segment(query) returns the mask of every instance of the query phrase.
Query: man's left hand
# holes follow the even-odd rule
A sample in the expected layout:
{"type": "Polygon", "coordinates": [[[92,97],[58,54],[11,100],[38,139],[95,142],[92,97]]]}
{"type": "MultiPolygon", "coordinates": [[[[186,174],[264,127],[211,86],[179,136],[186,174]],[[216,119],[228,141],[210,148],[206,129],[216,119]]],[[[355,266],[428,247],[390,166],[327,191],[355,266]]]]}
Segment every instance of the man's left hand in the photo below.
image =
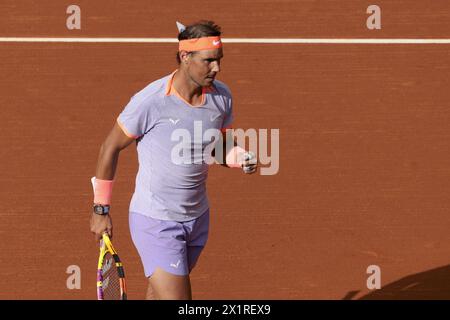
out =
{"type": "Polygon", "coordinates": [[[243,158],[242,168],[244,172],[244,173],[249,174],[255,173],[257,170],[257,159],[254,153],[250,151],[244,153],[243,158]]]}

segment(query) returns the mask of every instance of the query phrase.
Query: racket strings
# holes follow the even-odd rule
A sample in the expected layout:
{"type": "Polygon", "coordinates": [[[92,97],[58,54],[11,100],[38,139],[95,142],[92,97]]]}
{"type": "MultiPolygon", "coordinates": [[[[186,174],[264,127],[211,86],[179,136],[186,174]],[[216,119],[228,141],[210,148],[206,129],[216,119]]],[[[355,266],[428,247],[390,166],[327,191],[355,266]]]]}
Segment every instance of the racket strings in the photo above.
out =
{"type": "Polygon", "coordinates": [[[107,253],[104,259],[103,274],[103,284],[102,284],[104,299],[107,300],[121,300],[121,285],[120,280],[119,273],[114,260],[113,256],[109,253],[107,253]]]}

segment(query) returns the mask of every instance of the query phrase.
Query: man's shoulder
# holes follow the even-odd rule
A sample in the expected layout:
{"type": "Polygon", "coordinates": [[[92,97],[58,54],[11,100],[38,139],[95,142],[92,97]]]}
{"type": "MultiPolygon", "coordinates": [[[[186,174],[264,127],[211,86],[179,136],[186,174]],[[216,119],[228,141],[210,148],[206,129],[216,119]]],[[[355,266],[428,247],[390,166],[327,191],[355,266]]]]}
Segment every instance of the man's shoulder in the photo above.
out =
{"type": "Polygon", "coordinates": [[[233,97],[232,96],[230,88],[223,82],[219,80],[214,80],[214,85],[218,92],[218,93],[223,95],[229,98],[233,97]]]}
{"type": "Polygon", "coordinates": [[[135,94],[131,99],[134,100],[141,102],[148,101],[153,101],[161,98],[164,97],[165,93],[166,87],[167,82],[170,75],[161,78],[150,83],[142,89],[135,94]]]}

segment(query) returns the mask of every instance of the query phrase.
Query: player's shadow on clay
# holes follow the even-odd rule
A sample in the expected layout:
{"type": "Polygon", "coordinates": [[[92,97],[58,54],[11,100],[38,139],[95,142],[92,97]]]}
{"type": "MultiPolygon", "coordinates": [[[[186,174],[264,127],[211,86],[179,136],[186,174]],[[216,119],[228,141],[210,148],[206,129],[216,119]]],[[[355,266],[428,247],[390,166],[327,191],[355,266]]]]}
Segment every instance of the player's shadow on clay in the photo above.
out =
{"type": "MultiPolygon", "coordinates": [[[[381,289],[375,290],[368,294],[359,298],[359,300],[428,300],[432,299],[437,300],[450,300],[450,265],[447,266],[441,267],[423,272],[407,276],[390,284],[384,285],[381,289]]],[[[360,291],[350,291],[342,300],[351,300],[360,291]]]]}

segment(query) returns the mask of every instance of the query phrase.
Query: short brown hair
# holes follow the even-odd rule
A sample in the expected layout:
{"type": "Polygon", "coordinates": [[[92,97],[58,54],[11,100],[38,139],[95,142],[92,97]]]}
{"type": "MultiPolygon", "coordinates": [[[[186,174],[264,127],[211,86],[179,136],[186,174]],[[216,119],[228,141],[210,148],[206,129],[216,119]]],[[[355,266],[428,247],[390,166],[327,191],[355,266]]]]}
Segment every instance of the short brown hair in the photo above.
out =
{"type": "MultiPolygon", "coordinates": [[[[204,20],[200,20],[202,21],[197,22],[186,27],[186,29],[179,33],[178,38],[179,41],[189,39],[205,37],[216,36],[221,36],[221,27],[216,24],[212,21],[204,20]]],[[[181,62],[178,51],[176,56],[178,64],[182,63],[181,62]]]]}

